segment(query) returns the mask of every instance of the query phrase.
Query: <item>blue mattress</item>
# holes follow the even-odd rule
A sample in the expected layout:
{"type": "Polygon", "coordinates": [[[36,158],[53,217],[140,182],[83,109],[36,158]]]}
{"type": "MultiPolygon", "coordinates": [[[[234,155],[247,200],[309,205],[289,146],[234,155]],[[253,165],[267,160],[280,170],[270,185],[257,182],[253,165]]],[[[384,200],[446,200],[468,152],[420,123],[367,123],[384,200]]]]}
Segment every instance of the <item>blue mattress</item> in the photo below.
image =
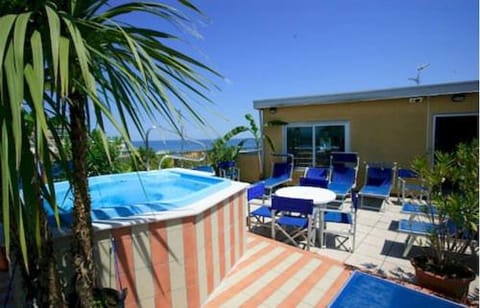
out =
{"type": "Polygon", "coordinates": [[[347,307],[391,308],[420,307],[433,307],[437,308],[452,307],[466,307],[459,304],[433,295],[427,294],[381,278],[361,272],[355,271],[340,291],[329,305],[328,307],[334,308],[347,307]]]}

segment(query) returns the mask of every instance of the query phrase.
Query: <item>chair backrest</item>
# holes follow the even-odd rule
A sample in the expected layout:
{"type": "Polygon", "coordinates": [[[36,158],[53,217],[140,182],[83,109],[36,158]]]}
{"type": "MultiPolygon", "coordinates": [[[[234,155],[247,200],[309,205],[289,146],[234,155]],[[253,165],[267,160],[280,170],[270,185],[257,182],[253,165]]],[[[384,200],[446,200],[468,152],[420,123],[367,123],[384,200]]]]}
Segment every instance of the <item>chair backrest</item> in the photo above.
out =
{"type": "Polygon", "coordinates": [[[307,167],[305,171],[304,176],[299,178],[299,184],[302,186],[312,186],[316,187],[327,188],[328,187],[329,177],[329,168],[327,167],[307,167]]]}
{"type": "Polygon", "coordinates": [[[301,177],[300,176],[299,181],[300,186],[310,186],[324,188],[328,188],[328,183],[329,183],[327,179],[311,178],[305,177],[301,177]]]}
{"type": "Polygon", "coordinates": [[[354,185],[356,181],[356,177],[357,173],[356,169],[353,167],[349,167],[341,165],[333,165],[332,167],[332,171],[331,175],[330,182],[335,183],[341,183],[345,184],[354,185]]]}
{"type": "Polygon", "coordinates": [[[272,177],[276,178],[281,177],[287,177],[291,178],[293,173],[293,167],[292,163],[286,162],[276,162],[273,164],[272,173],[272,177]]]}
{"type": "Polygon", "coordinates": [[[330,182],[337,183],[353,185],[351,186],[354,187],[356,183],[358,172],[359,162],[359,158],[358,153],[354,152],[332,152],[330,158],[330,170],[331,168],[330,182]]]}
{"type": "Polygon", "coordinates": [[[390,186],[393,184],[394,170],[393,168],[389,167],[379,167],[371,166],[367,165],[366,178],[365,183],[369,186],[390,186]]]}
{"type": "Polygon", "coordinates": [[[331,164],[331,165],[336,164],[344,164],[342,165],[350,164],[356,166],[360,165],[359,164],[359,158],[358,153],[354,152],[331,152],[330,160],[331,164]]]}
{"type": "Polygon", "coordinates": [[[277,211],[282,211],[293,212],[302,214],[307,215],[311,215],[313,212],[313,200],[284,197],[273,195],[272,198],[272,202],[271,209],[277,211]]]}
{"type": "Polygon", "coordinates": [[[260,182],[253,183],[252,185],[248,187],[247,192],[247,200],[249,201],[253,199],[257,199],[262,198],[264,197],[265,189],[265,187],[264,182],[260,181],[260,182]]]}
{"type": "Polygon", "coordinates": [[[330,168],[326,167],[307,167],[305,170],[304,176],[305,178],[314,179],[328,179],[330,170],[330,168]]]}

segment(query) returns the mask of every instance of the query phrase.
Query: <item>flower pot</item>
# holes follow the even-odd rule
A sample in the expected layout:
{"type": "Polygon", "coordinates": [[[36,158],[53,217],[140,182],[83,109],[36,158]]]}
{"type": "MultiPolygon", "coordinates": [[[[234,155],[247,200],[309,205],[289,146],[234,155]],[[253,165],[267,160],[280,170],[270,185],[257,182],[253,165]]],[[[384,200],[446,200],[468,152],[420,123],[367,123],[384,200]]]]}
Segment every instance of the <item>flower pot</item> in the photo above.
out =
{"type": "Polygon", "coordinates": [[[0,270],[1,272],[5,272],[9,270],[9,266],[7,257],[6,252],[6,248],[2,246],[0,246],[0,270]]]}
{"type": "Polygon", "coordinates": [[[470,283],[475,279],[475,274],[468,266],[459,266],[458,276],[454,277],[444,274],[434,273],[425,269],[425,265],[428,259],[426,256],[419,256],[411,259],[411,263],[415,269],[416,281],[418,285],[439,293],[451,298],[464,302],[466,302],[470,283]]]}

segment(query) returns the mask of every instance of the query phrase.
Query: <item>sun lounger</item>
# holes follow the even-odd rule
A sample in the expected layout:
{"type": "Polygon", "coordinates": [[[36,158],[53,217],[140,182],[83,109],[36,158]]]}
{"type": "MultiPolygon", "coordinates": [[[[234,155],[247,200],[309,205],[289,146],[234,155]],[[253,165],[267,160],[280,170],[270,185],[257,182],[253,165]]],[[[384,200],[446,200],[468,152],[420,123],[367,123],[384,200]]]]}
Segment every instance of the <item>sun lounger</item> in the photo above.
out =
{"type": "Polygon", "coordinates": [[[281,157],[285,157],[286,161],[278,162],[273,162],[272,172],[271,176],[263,180],[268,197],[272,195],[273,190],[282,185],[291,181],[293,177],[293,155],[289,154],[273,154],[273,156],[281,157]]]}
{"type": "Polygon", "coordinates": [[[383,210],[384,203],[388,201],[393,185],[396,167],[396,162],[392,166],[383,164],[373,163],[366,163],[365,179],[363,187],[359,190],[359,195],[361,198],[360,207],[363,208],[379,210],[383,210]],[[381,203],[379,207],[368,205],[364,203],[365,197],[376,199],[380,199],[381,203]]]}
{"type": "Polygon", "coordinates": [[[359,155],[355,152],[332,152],[330,160],[330,172],[331,172],[329,180],[328,189],[329,189],[335,192],[340,203],[342,203],[348,194],[355,188],[357,179],[359,160],[359,155]]]}

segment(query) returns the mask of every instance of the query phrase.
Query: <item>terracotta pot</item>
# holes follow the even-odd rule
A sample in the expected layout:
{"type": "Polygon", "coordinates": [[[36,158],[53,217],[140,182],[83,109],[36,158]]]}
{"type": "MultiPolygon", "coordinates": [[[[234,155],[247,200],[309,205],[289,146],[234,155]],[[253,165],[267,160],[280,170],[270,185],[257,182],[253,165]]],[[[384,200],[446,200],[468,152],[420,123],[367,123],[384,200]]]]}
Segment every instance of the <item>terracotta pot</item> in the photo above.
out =
{"type": "Polygon", "coordinates": [[[475,273],[465,265],[462,271],[469,274],[464,277],[457,277],[453,278],[443,275],[438,274],[425,270],[422,265],[426,262],[427,258],[423,256],[411,258],[411,263],[415,270],[417,284],[421,286],[449,297],[466,303],[470,283],[475,279],[475,273]]]}
{"type": "Polygon", "coordinates": [[[0,270],[1,272],[5,272],[9,270],[9,266],[7,257],[6,252],[6,248],[2,246],[0,246],[0,270]]]}

